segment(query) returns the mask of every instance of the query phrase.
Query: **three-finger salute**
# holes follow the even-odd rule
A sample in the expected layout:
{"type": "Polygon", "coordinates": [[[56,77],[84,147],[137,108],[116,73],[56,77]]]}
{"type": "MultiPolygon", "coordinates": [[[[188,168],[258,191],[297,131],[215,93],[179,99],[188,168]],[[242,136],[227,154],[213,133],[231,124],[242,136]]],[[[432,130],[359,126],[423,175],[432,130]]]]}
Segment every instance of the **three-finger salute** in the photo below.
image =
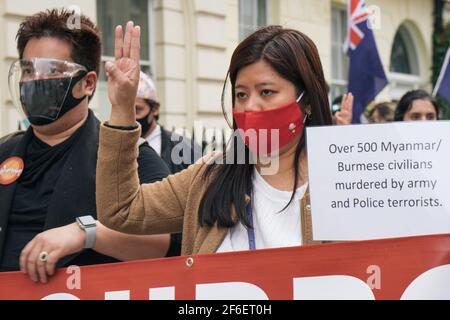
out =
{"type": "Polygon", "coordinates": [[[112,105],[112,110],[109,124],[115,126],[131,126],[136,124],[135,115],[135,101],[139,82],[140,70],[140,38],[141,32],[139,26],[135,26],[131,21],[127,23],[126,29],[124,35],[122,26],[116,27],[115,34],[115,62],[110,61],[106,63],[105,68],[108,81],[108,93],[110,101],[112,105]]]}

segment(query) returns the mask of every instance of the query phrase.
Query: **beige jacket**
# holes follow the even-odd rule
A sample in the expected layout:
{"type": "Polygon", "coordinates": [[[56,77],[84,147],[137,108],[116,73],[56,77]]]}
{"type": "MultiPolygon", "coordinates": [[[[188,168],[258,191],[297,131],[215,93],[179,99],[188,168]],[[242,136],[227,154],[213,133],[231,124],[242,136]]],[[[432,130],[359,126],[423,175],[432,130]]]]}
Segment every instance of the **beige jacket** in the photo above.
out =
{"type": "MultiPolygon", "coordinates": [[[[183,232],[182,249],[182,255],[213,253],[217,251],[228,231],[226,228],[210,227],[200,227],[198,219],[198,213],[203,194],[207,191],[207,184],[202,177],[207,164],[196,164],[177,174],[171,176],[160,182],[140,186],[137,171],[137,157],[138,153],[136,145],[140,135],[140,130],[130,131],[115,130],[102,125],[100,131],[100,142],[97,169],[97,180],[96,193],[98,218],[104,225],[114,230],[125,233],[141,235],[183,232]]],[[[302,240],[303,245],[312,244],[312,226],[308,191],[301,201],[302,240]]],[[[236,213],[232,211],[232,216],[236,218],[236,213]]]]}

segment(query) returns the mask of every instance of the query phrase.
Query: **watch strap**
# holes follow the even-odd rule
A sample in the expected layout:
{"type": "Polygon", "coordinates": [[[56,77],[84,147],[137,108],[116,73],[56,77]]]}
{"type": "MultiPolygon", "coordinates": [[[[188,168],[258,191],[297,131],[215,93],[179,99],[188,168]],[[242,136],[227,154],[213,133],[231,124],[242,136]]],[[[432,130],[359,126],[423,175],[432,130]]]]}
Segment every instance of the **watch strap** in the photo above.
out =
{"type": "Polygon", "coordinates": [[[85,231],[86,237],[84,247],[84,249],[91,249],[95,246],[96,236],[96,220],[91,216],[85,216],[81,217],[77,217],[76,220],[78,225],[81,229],[85,231]]]}
{"type": "Polygon", "coordinates": [[[86,249],[90,249],[94,248],[96,239],[96,226],[89,226],[91,227],[87,227],[84,229],[86,233],[85,248],[86,249]]]}

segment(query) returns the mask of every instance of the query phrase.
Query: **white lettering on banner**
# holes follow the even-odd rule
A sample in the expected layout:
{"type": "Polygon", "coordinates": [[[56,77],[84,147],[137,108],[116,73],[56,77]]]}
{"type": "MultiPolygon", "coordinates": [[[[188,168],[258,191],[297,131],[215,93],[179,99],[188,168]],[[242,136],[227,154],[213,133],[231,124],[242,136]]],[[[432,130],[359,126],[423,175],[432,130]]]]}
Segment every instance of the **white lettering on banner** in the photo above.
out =
{"type": "Polygon", "coordinates": [[[294,300],[375,300],[375,298],[372,291],[366,283],[356,277],[348,276],[339,276],[327,276],[295,278],[293,278],[294,294],[294,300]]]}
{"type": "MultiPolygon", "coordinates": [[[[375,300],[373,292],[367,284],[359,278],[343,275],[328,275],[326,276],[293,278],[293,296],[295,300],[322,299],[337,299],[341,300],[354,299],[375,300]]],[[[402,296],[402,300],[413,299],[429,299],[450,300],[450,264],[428,270],[414,279],[404,292],[402,296]]],[[[251,283],[239,282],[232,282],[230,283],[222,283],[200,284],[196,286],[196,296],[197,300],[268,300],[267,294],[259,287],[251,283]]],[[[158,296],[158,290],[161,297],[174,297],[175,287],[167,287],[165,288],[149,288],[149,295],[152,300],[158,296]],[[152,290],[156,290],[156,297],[152,290]]],[[[130,290],[125,291],[119,291],[105,292],[105,300],[130,300],[130,290]]],[[[42,298],[42,300],[80,300],[77,296],[66,293],[55,293],[42,298]]]]}
{"type": "Polygon", "coordinates": [[[415,279],[408,287],[402,295],[401,300],[450,300],[450,265],[444,265],[432,269],[424,273],[415,279]]]}
{"type": "Polygon", "coordinates": [[[40,300],[53,301],[59,301],[64,300],[68,301],[77,300],[81,300],[76,296],[71,294],[65,293],[57,293],[46,296],[40,300]]]}
{"type": "Polygon", "coordinates": [[[253,284],[241,282],[230,282],[226,283],[222,283],[202,284],[196,286],[196,300],[248,300],[250,296],[252,300],[270,300],[266,294],[262,289],[257,286],[253,284]]]}
{"type": "Polygon", "coordinates": [[[307,138],[311,208],[314,240],[323,241],[353,241],[440,234],[450,233],[450,201],[447,194],[450,189],[450,170],[448,170],[448,160],[450,156],[450,121],[430,122],[403,122],[376,125],[334,126],[307,128],[307,138]]]}
{"type": "Polygon", "coordinates": [[[119,291],[105,292],[105,300],[117,300],[115,301],[122,300],[130,300],[130,290],[125,290],[123,291],[119,291]]]}
{"type": "Polygon", "coordinates": [[[149,290],[149,296],[150,300],[175,300],[175,287],[173,286],[171,287],[153,288],[149,290]]]}

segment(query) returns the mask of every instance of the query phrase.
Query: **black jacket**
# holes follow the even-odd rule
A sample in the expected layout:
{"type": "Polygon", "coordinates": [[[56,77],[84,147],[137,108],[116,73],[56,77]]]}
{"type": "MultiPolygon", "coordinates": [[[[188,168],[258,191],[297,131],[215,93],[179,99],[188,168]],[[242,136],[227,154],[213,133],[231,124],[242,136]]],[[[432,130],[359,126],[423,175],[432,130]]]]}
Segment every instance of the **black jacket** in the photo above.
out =
{"type": "Polygon", "coordinates": [[[202,154],[202,148],[192,140],[181,136],[166,130],[161,126],[161,157],[170,169],[172,175],[182,171],[201,158],[202,154]],[[173,150],[178,145],[181,147],[174,152],[182,158],[186,158],[182,151],[183,150],[189,150],[190,154],[186,159],[190,160],[180,164],[172,162],[171,155],[173,150]],[[176,141],[172,141],[172,136],[173,138],[176,141]],[[179,152],[177,151],[182,150],[179,152]]]}
{"type": "MultiPolygon", "coordinates": [[[[48,207],[44,231],[73,223],[78,216],[91,215],[96,217],[95,184],[98,146],[99,142],[99,129],[100,123],[90,110],[86,126],[82,134],[75,144],[71,153],[64,166],[63,171],[54,190],[51,202],[48,207]]],[[[161,180],[171,172],[153,149],[146,144],[139,146],[138,171],[141,183],[149,183],[161,180]]],[[[0,260],[2,256],[8,224],[8,218],[14,198],[17,183],[6,186],[0,185],[0,260]]],[[[32,136],[31,128],[23,134],[13,137],[0,146],[0,163],[11,157],[25,158],[27,146],[32,136]]],[[[69,264],[82,265],[116,262],[113,258],[102,255],[92,250],[86,250],[80,253],[61,259],[58,263],[58,267],[65,266],[69,264]]]]}

